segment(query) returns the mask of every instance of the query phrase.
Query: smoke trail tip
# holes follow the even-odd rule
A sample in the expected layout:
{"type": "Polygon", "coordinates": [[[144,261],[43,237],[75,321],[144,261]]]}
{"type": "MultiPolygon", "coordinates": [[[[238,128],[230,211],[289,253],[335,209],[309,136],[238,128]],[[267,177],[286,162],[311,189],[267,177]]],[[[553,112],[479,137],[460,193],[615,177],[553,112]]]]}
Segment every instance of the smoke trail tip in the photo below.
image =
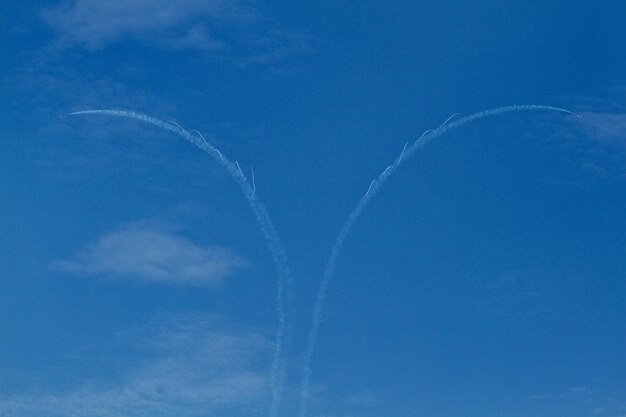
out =
{"type": "Polygon", "coordinates": [[[579,114],[564,108],[548,106],[543,107],[546,108],[562,112],[578,117],[579,114]]]}
{"type": "MultiPolygon", "coordinates": [[[[120,110],[104,109],[90,109],[86,110],[82,110],[71,112],[65,115],[68,116],[66,117],[78,115],[93,114],[112,114],[117,111],[119,111],[120,110]]],[[[126,112],[133,115],[140,115],[139,113],[133,112],[126,112]]]]}
{"type": "MultiPolygon", "coordinates": [[[[80,110],[68,113],[67,115],[69,116],[76,115],[93,113],[102,112],[108,112],[119,111],[121,110],[105,109],[88,109],[84,110],[80,110]]],[[[139,114],[135,112],[130,111],[127,113],[137,114],[139,114]]]]}
{"type": "Polygon", "coordinates": [[[86,114],[106,114],[110,115],[112,114],[121,113],[118,115],[125,115],[126,117],[131,116],[141,116],[148,117],[144,114],[132,111],[121,110],[111,109],[89,109],[87,110],[81,110],[72,112],[67,114],[67,116],[70,116],[86,114]]]}

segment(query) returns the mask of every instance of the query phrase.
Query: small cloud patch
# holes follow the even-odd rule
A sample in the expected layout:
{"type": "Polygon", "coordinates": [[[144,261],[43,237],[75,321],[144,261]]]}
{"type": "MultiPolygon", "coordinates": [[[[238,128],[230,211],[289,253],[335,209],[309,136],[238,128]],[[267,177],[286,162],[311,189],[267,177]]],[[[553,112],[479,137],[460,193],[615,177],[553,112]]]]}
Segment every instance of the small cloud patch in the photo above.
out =
{"type": "Polygon", "coordinates": [[[52,268],[83,276],[107,276],[117,278],[181,286],[186,285],[216,287],[235,272],[247,266],[248,262],[228,249],[214,246],[201,247],[185,237],[169,231],[151,228],[126,227],[103,236],[78,253],[73,259],[52,261],[52,268]]]}

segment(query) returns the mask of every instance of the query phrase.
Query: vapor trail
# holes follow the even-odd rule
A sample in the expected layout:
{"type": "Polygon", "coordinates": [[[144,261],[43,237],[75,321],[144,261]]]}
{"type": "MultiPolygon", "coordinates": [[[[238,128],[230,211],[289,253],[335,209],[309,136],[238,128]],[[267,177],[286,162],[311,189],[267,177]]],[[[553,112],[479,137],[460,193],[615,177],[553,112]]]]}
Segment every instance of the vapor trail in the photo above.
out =
{"type": "Polygon", "coordinates": [[[174,133],[190,142],[208,154],[224,168],[239,187],[255,215],[256,219],[265,238],[277,271],[277,302],[278,326],[271,369],[272,401],[270,411],[271,417],[276,417],[280,409],[284,380],[280,362],[282,357],[283,345],[287,335],[291,334],[291,325],[287,317],[287,308],[291,314],[293,300],[291,287],[293,282],[290,270],[288,266],[286,253],[273,223],[265,207],[256,196],[255,188],[251,187],[237,162],[233,163],[218,150],[210,144],[199,134],[202,139],[191,134],[175,122],[166,122],[150,116],[130,111],[114,110],[87,110],[74,112],[68,115],[96,114],[132,118],[159,127],[174,133]]]}
{"type": "Polygon", "coordinates": [[[337,260],[345,240],[356,221],[369,202],[403,162],[428,143],[449,131],[476,120],[505,113],[527,111],[558,111],[574,115],[574,113],[564,109],[556,107],[539,105],[513,105],[482,111],[461,118],[451,123],[447,123],[458,114],[454,114],[435,130],[428,130],[409,146],[405,145],[400,156],[375,179],[371,182],[369,187],[358,203],[343,224],[335,240],[325,267],[322,280],[318,289],[316,300],[313,311],[312,320],[304,355],[302,370],[302,377],[300,393],[300,417],[306,417],[309,395],[312,356],[314,352],[321,322],[324,305],[329,285],[335,271],[337,260]]]}

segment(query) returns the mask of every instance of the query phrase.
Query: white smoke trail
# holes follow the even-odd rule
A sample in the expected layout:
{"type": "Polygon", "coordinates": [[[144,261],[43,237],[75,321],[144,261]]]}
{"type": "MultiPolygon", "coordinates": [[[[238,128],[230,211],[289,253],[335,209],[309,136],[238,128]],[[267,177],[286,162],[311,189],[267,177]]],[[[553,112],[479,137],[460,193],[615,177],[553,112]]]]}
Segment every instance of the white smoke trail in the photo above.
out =
{"type": "Polygon", "coordinates": [[[254,197],[256,192],[255,178],[254,171],[253,167],[250,167],[251,172],[252,184],[252,193],[254,197]]]}
{"type": "Polygon", "coordinates": [[[321,322],[324,304],[329,285],[335,271],[337,260],[345,240],[356,221],[369,202],[403,162],[428,143],[449,131],[476,120],[505,113],[525,111],[557,111],[575,115],[570,111],[556,107],[539,105],[514,105],[478,112],[461,118],[451,123],[447,123],[458,114],[454,114],[435,130],[427,130],[410,146],[405,146],[400,155],[391,166],[387,167],[376,179],[371,182],[368,189],[345,221],[336,237],[324,270],[323,277],[318,290],[312,316],[312,321],[304,354],[302,370],[302,378],[300,392],[300,417],[306,417],[309,396],[312,356],[314,352],[321,322]]]}
{"type": "Polygon", "coordinates": [[[285,339],[290,339],[291,327],[287,316],[291,314],[293,299],[291,287],[293,283],[291,272],[288,266],[286,253],[273,223],[265,207],[256,196],[255,188],[251,187],[240,168],[238,162],[233,163],[218,150],[207,142],[200,133],[201,139],[191,134],[175,122],[165,122],[157,118],[134,112],[118,110],[87,110],[74,112],[68,115],[96,114],[132,118],[159,127],[174,133],[195,145],[215,159],[230,175],[237,184],[250,206],[254,214],[267,243],[277,271],[277,302],[278,326],[271,368],[272,400],[270,408],[270,416],[276,417],[280,409],[283,388],[284,378],[281,368],[281,361],[285,339]]]}

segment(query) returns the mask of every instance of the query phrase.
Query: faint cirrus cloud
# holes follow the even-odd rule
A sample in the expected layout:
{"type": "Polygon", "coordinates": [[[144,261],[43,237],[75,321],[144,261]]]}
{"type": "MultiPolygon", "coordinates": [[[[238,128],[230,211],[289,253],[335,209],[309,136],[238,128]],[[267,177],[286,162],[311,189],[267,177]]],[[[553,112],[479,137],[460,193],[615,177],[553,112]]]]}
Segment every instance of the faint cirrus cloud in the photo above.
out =
{"type": "Polygon", "coordinates": [[[202,313],[184,313],[173,315],[165,315],[149,323],[120,332],[115,339],[116,343],[126,348],[124,356],[117,359],[121,363],[129,363],[122,375],[114,378],[93,378],[63,392],[41,389],[24,394],[6,395],[0,396],[0,416],[23,417],[47,416],[52,417],[137,417],[141,416],[162,417],[192,417],[209,415],[232,416],[248,415],[263,407],[268,388],[266,364],[271,353],[271,342],[263,331],[254,328],[232,325],[218,317],[202,313]]]}

